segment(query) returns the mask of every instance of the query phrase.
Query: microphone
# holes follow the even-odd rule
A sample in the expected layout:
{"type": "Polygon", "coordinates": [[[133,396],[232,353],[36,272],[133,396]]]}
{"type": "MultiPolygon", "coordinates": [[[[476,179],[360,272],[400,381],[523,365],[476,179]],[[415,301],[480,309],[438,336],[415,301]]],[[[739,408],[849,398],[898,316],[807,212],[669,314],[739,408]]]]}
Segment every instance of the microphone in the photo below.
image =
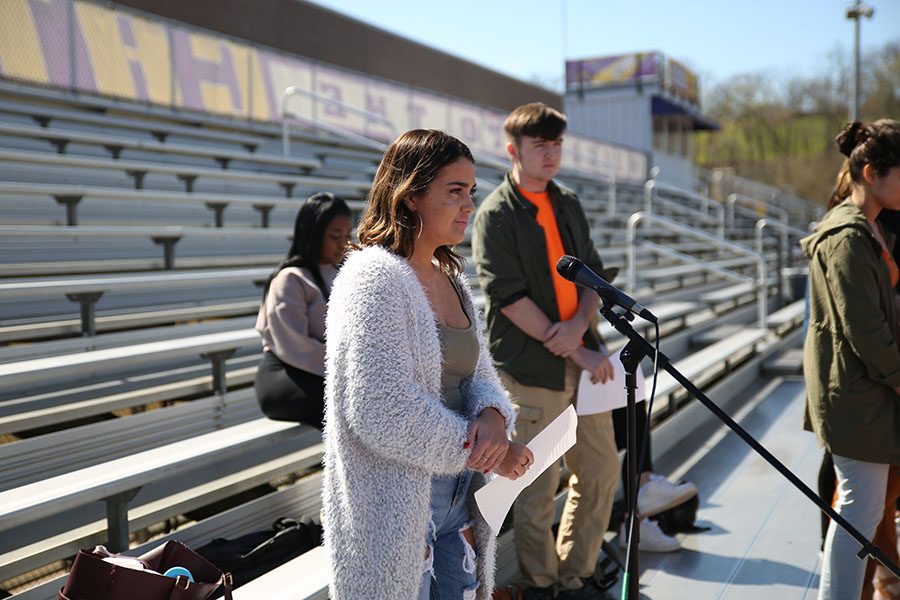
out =
{"type": "Polygon", "coordinates": [[[605,280],[587,266],[579,259],[569,255],[564,255],[558,261],[556,267],[558,273],[564,278],[577,284],[593,290],[605,301],[622,307],[638,316],[652,323],[657,323],[657,318],[649,311],[640,305],[632,298],[605,280]]]}

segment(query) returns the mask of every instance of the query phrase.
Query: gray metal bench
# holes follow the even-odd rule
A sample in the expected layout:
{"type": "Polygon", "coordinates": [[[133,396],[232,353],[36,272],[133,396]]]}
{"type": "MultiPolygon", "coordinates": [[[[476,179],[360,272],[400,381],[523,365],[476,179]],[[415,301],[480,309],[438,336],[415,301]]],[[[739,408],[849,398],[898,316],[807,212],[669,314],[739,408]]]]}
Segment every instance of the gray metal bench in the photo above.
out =
{"type": "MultiPolygon", "coordinates": [[[[140,202],[185,205],[200,205],[212,210],[216,227],[224,227],[224,211],[229,206],[248,206],[260,213],[260,227],[269,228],[271,209],[282,208],[296,211],[300,205],[298,201],[279,198],[233,194],[182,193],[151,190],[139,190],[118,188],[57,184],[40,184],[25,182],[0,182],[0,194],[7,195],[49,196],[55,199],[57,203],[64,205],[66,210],[66,225],[71,226],[78,225],[78,207],[83,198],[89,198],[128,202],[140,202]]],[[[346,199],[351,210],[362,211],[365,207],[365,203],[358,200],[346,199]]]]}
{"type": "MultiPolygon", "coordinates": [[[[0,434],[14,433],[71,422],[155,403],[163,403],[206,395],[213,391],[213,380],[209,368],[204,365],[194,365],[175,369],[159,370],[150,375],[125,379],[102,385],[89,384],[73,386],[41,393],[33,393],[0,402],[0,434]]],[[[229,390],[253,384],[260,354],[254,354],[227,359],[223,366],[225,388],[229,390]]]]}
{"type": "Polygon", "coordinates": [[[371,185],[370,180],[336,178],[294,175],[229,169],[229,170],[143,161],[114,160],[25,151],[0,150],[0,161],[46,165],[57,167],[69,167],[121,171],[133,179],[135,189],[142,189],[144,178],[148,173],[173,175],[184,183],[186,192],[192,192],[196,180],[201,177],[206,178],[261,183],[274,183],[280,186],[285,192],[286,197],[290,198],[296,186],[319,190],[349,191],[354,193],[367,191],[371,185]]]}
{"type": "Polygon", "coordinates": [[[80,304],[81,320],[81,330],[84,335],[92,335],[96,334],[95,311],[96,303],[104,293],[117,291],[158,290],[167,290],[180,287],[191,287],[228,283],[254,281],[264,281],[269,275],[272,269],[236,269],[234,270],[211,270],[157,274],[136,274],[112,276],[80,277],[67,277],[15,280],[6,280],[0,283],[0,296],[6,299],[21,299],[44,298],[63,295],[71,301],[80,304]]]}
{"type": "Polygon", "coordinates": [[[0,532],[97,500],[105,500],[107,505],[107,525],[109,541],[114,548],[126,548],[128,544],[128,504],[138,490],[148,483],[170,477],[208,462],[244,453],[298,433],[307,428],[290,423],[259,419],[174,443],[161,448],[149,450],[0,492],[0,532]]]}
{"type": "MultiPolygon", "coordinates": [[[[755,353],[757,344],[767,337],[768,330],[747,328],[730,337],[692,354],[673,365],[687,378],[692,380],[699,387],[710,375],[729,371],[736,361],[755,353]]],[[[660,371],[658,378],[655,401],[651,418],[655,420],[668,413],[674,413],[677,408],[676,399],[682,387],[670,374],[660,371]]],[[[645,397],[649,400],[652,384],[652,373],[645,371],[646,379],[645,397]]],[[[644,365],[649,366],[649,362],[645,360],[644,365]]]]}
{"type": "MultiPolygon", "coordinates": [[[[637,270],[638,279],[648,281],[650,285],[656,287],[661,283],[674,280],[681,286],[685,285],[687,279],[696,279],[702,282],[710,280],[714,273],[706,269],[699,269],[696,264],[676,264],[676,265],[650,269],[637,270]]],[[[755,268],[755,260],[749,257],[733,257],[719,260],[710,260],[709,264],[720,268],[738,271],[744,268],[755,268]]]]}
{"type": "MultiPolygon", "coordinates": [[[[677,301],[679,302],[666,302],[650,305],[650,309],[660,322],[661,326],[672,326],[674,321],[682,327],[687,317],[697,311],[698,305],[693,302],[677,301]]],[[[601,319],[601,323],[598,330],[604,340],[608,342],[621,336],[605,319],[601,319]]],[[[632,322],[633,327],[646,336],[653,328],[652,324],[638,317],[632,322]]]]}
{"type": "Polygon", "coordinates": [[[175,135],[216,142],[243,145],[249,152],[254,152],[263,140],[260,136],[243,134],[236,132],[226,132],[161,122],[145,118],[134,119],[110,115],[100,115],[96,113],[77,110],[55,108],[44,105],[11,101],[0,101],[0,111],[8,113],[26,115],[43,127],[48,127],[52,121],[57,120],[84,123],[104,128],[113,127],[147,132],[162,143],[168,136],[175,135]]]}
{"type": "Polygon", "coordinates": [[[258,334],[252,329],[242,329],[185,338],[169,340],[56,356],[0,364],[0,385],[12,387],[42,382],[49,377],[58,378],[82,373],[93,368],[111,369],[115,367],[131,365],[137,361],[143,362],[189,356],[200,354],[212,362],[214,389],[217,393],[224,391],[225,385],[223,364],[225,359],[231,356],[237,348],[259,344],[258,334]]]}
{"type": "Polygon", "coordinates": [[[260,577],[234,590],[233,595],[234,600],[257,600],[263,598],[270,600],[327,600],[331,573],[324,547],[319,546],[272,570],[260,577]]]}
{"type": "MultiPolygon", "coordinates": [[[[254,531],[268,528],[277,518],[286,516],[299,518],[303,516],[317,516],[321,507],[321,485],[322,473],[314,473],[295,484],[286,488],[207,518],[197,523],[131,549],[125,552],[130,555],[138,555],[171,539],[176,539],[195,549],[217,537],[232,538],[254,531]]],[[[57,595],[65,580],[64,574],[16,595],[16,600],[57,600],[57,595]]]]}
{"type": "Polygon", "coordinates": [[[767,316],[767,326],[781,335],[785,332],[799,325],[803,321],[806,310],[806,302],[804,298],[791,303],[776,311],[767,316]]]}
{"type": "Polygon", "coordinates": [[[164,268],[170,270],[175,268],[175,245],[184,237],[230,240],[241,238],[256,240],[290,240],[294,230],[287,228],[260,228],[238,227],[220,228],[177,226],[159,226],[153,227],[139,226],[14,226],[0,226],[0,237],[12,237],[35,238],[43,237],[60,238],[80,238],[84,237],[107,238],[148,238],[155,244],[162,245],[164,268]]]}
{"type": "MultiPolygon", "coordinates": [[[[701,295],[700,301],[716,309],[722,306],[733,306],[746,299],[750,299],[755,296],[757,289],[756,281],[735,284],[701,295]]],[[[770,295],[775,290],[773,286],[776,282],[775,278],[770,278],[768,283],[770,295]]]]}
{"type": "Polygon", "coordinates": [[[191,146],[153,141],[139,140],[122,136],[89,133],[52,127],[35,127],[0,123],[0,135],[44,140],[52,144],[59,154],[65,154],[70,143],[100,146],[110,153],[111,158],[118,159],[124,149],[151,152],[212,158],[225,170],[233,160],[298,169],[305,175],[322,166],[320,160],[294,157],[288,158],[277,155],[269,155],[245,152],[236,152],[205,146],[191,146]]]}
{"type": "MultiPolygon", "coordinates": [[[[259,420],[261,416],[251,390],[232,393],[226,403],[214,397],[127,417],[68,430],[2,446],[0,452],[13,471],[2,483],[2,489],[16,489],[37,480],[109,462],[153,447],[165,452],[173,444],[242,423],[259,420]],[[65,454],[53,453],[54,449],[63,449],[65,454]]],[[[139,530],[279,478],[319,467],[323,449],[318,431],[304,427],[298,429],[296,435],[252,452],[244,451],[241,459],[226,459],[225,463],[234,465],[229,469],[205,467],[206,461],[194,467],[184,477],[155,482],[136,498],[129,509],[129,529],[139,530]]],[[[0,581],[70,556],[78,548],[106,542],[107,523],[82,514],[60,515],[56,527],[60,532],[16,548],[0,553],[0,581]]]]}

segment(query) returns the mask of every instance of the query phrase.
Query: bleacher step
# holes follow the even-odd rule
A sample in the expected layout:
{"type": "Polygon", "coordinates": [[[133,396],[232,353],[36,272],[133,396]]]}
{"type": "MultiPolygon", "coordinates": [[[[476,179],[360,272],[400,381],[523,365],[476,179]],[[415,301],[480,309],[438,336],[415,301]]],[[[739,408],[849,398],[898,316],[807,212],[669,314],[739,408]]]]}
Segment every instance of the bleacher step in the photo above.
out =
{"type": "Polygon", "coordinates": [[[762,374],[770,376],[779,376],[800,375],[804,372],[802,367],[803,359],[803,352],[802,348],[789,348],[777,354],[762,364],[762,374]]]}
{"type": "Polygon", "coordinates": [[[689,338],[689,344],[691,348],[698,349],[706,347],[728,338],[745,328],[740,325],[721,325],[693,335],[689,338]]]}

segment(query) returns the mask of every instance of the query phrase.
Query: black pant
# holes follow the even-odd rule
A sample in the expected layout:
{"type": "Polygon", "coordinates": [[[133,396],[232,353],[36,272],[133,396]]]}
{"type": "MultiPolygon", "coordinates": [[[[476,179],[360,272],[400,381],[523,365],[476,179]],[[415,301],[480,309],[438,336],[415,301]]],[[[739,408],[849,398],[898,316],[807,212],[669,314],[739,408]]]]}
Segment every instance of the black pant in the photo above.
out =
{"type": "Polygon", "coordinates": [[[255,390],[258,403],[264,415],[274,420],[297,422],[306,424],[321,430],[324,422],[324,378],[302,370],[282,362],[272,352],[265,352],[258,368],[255,379],[255,390]]]}
{"type": "MultiPolygon", "coordinates": [[[[644,433],[648,418],[646,401],[640,401],[635,404],[636,420],[636,438],[635,447],[637,451],[636,461],[637,465],[636,471],[638,478],[642,472],[653,472],[651,453],[651,442],[648,430],[648,436],[644,460],[640,462],[641,451],[644,440],[644,433]]],[[[627,445],[627,408],[623,407],[612,411],[616,444],[619,450],[625,449],[627,445]]],[[[627,453],[622,465],[622,481],[627,483],[627,453]]]]}
{"type": "MultiPolygon", "coordinates": [[[[837,487],[836,476],[833,460],[831,453],[827,449],[824,453],[818,476],[818,496],[831,507],[834,494],[837,487]]],[[[821,538],[820,549],[824,549],[824,544],[830,522],[830,517],[825,513],[820,511],[821,525],[821,538]]]]}

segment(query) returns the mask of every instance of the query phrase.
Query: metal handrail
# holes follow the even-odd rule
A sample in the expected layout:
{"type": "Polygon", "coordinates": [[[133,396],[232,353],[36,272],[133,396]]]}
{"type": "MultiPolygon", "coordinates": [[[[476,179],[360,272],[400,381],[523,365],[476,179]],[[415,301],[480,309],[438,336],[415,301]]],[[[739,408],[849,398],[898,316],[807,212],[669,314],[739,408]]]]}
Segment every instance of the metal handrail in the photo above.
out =
{"type": "Polygon", "coordinates": [[[644,185],[644,206],[647,213],[653,213],[653,203],[659,203],[664,204],[677,211],[695,216],[704,220],[712,220],[716,225],[716,233],[718,237],[724,239],[725,235],[725,219],[724,208],[720,203],[689,191],[652,180],[648,180],[644,185]],[[673,201],[658,197],[657,189],[662,189],[672,194],[682,196],[692,200],[699,201],[707,209],[702,211],[687,206],[683,206],[673,201]],[[708,211],[708,206],[712,206],[717,214],[715,218],[711,218],[708,211]]]}
{"type": "Polygon", "coordinates": [[[730,178],[732,189],[751,190],[755,193],[776,197],[781,208],[790,207],[798,219],[808,219],[810,214],[819,215],[822,209],[820,205],[807,199],[788,194],[776,187],[752,180],[730,173],[726,174],[719,169],[715,173],[722,173],[720,181],[726,177],[730,178]]]}
{"type": "Polygon", "coordinates": [[[630,216],[626,225],[626,244],[627,248],[626,259],[626,284],[629,291],[634,292],[636,285],[636,228],[638,223],[642,221],[649,221],[671,231],[700,239],[719,249],[731,251],[735,253],[750,256],[756,264],[757,270],[757,308],[758,324],[761,329],[766,329],[768,292],[767,267],[764,255],[740,245],[717,237],[697,229],[651,213],[639,212],[630,216]]]}
{"type": "Polygon", "coordinates": [[[789,238],[790,234],[805,236],[807,232],[778,221],[773,221],[765,219],[759,219],[755,224],[755,246],[757,252],[763,253],[764,242],[763,241],[764,230],[767,228],[777,229],[780,233],[780,243],[778,247],[776,267],[778,272],[777,285],[779,302],[783,302],[784,295],[782,271],[785,266],[791,262],[791,257],[793,253],[790,251],[789,238]]]}
{"type": "Polygon", "coordinates": [[[752,217],[760,217],[756,209],[760,206],[763,207],[766,215],[771,212],[776,214],[781,222],[785,224],[789,224],[789,216],[786,210],[778,206],[773,205],[771,200],[767,203],[759,201],[753,197],[742,194],[732,193],[727,197],[725,206],[726,210],[726,226],[728,231],[732,230],[734,226],[734,216],[736,208],[748,216],[752,212],[752,217]],[[753,209],[742,209],[742,207],[751,206],[752,204],[753,209]]]}
{"type": "Polygon", "coordinates": [[[718,274],[726,278],[739,282],[745,283],[754,281],[752,277],[738,273],[729,269],[709,262],[704,260],[657,243],[645,240],[641,242],[642,248],[645,248],[660,255],[681,260],[687,263],[694,264],[700,268],[707,271],[718,274]]]}
{"type": "Polygon", "coordinates": [[[289,156],[290,147],[289,132],[289,118],[291,117],[309,122],[319,128],[344,136],[376,150],[382,151],[386,150],[386,145],[351,131],[320,120],[314,116],[309,119],[288,113],[287,102],[293,95],[303,95],[313,100],[315,106],[319,102],[338,107],[349,112],[363,116],[368,120],[384,124],[390,128],[392,138],[396,136],[396,128],[393,122],[385,116],[355,107],[339,100],[300,88],[296,86],[289,86],[283,91],[281,99],[282,135],[283,156],[289,156]]]}
{"type": "Polygon", "coordinates": [[[682,189],[676,186],[660,182],[659,181],[656,188],[668,193],[686,198],[698,203],[702,206],[704,213],[708,214],[711,207],[720,216],[720,220],[724,226],[724,208],[722,204],[708,197],[689,190],[682,189]]]}
{"type": "Polygon", "coordinates": [[[782,234],[784,239],[787,239],[790,234],[793,234],[799,236],[807,236],[809,232],[786,224],[778,221],[771,221],[767,219],[759,219],[755,225],[755,233],[757,240],[757,248],[759,248],[762,243],[762,232],[766,227],[770,227],[774,229],[778,229],[782,234]]]}

